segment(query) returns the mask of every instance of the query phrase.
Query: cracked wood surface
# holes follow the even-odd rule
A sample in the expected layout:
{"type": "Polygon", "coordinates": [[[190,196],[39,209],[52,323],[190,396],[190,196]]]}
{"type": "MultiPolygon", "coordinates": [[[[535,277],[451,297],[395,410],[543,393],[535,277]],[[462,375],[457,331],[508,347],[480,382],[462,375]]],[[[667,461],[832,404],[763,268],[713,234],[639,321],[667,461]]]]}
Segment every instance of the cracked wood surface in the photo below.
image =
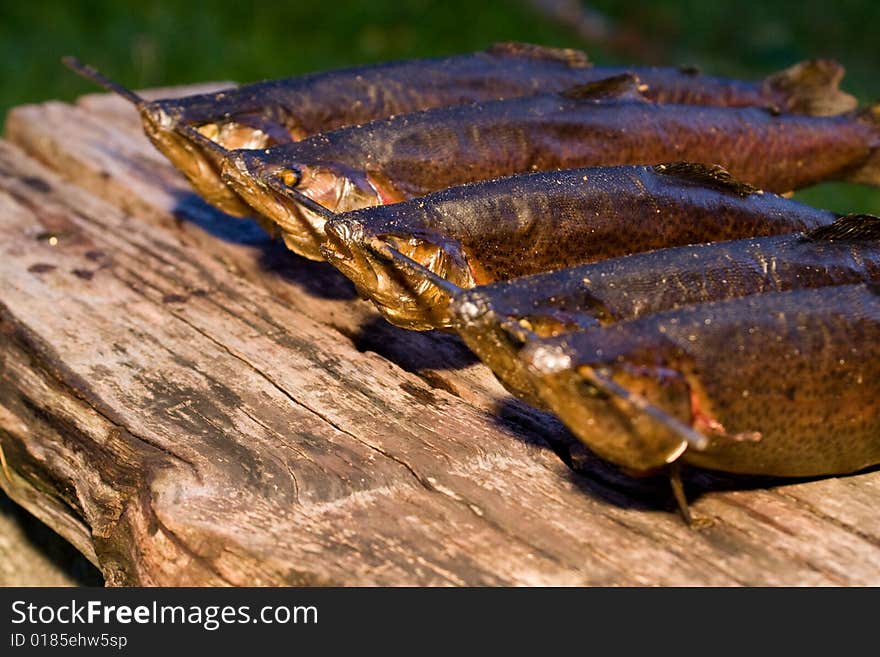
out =
{"type": "Polygon", "coordinates": [[[808,482],[729,477],[691,470],[685,474],[695,513],[715,521],[702,530],[687,529],[675,514],[664,480],[629,480],[579,447],[557,421],[512,400],[452,335],[407,332],[385,323],[330,266],[301,260],[270,240],[251,222],[229,218],[207,207],[141,135],[133,110],[118,98],[91,94],[74,105],[55,102],[17,108],[6,119],[6,142],[0,142],[0,438],[3,490],[87,555],[111,585],[324,584],[361,585],[842,585],[880,584],[880,471],[808,482]]]}

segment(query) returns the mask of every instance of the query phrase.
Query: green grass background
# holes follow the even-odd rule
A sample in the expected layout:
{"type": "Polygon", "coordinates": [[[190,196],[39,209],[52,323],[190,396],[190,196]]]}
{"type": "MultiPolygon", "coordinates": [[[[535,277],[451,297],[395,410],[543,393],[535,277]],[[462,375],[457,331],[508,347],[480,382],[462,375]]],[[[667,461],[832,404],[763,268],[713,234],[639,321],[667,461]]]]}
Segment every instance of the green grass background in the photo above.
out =
{"type": "MultiPolygon", "coordinates": [[[[709,3],[695,0],[651,2],[601,0],[589,4],[618,24],[637,33],[637,49],[623,51],[583,42],[573,31],[547,19],[519,0],[462,1],[392,0],[275,3],[255,0],[206,1],[184,5],[158,0],[130,3],[101,0],[35,0],[28,2],[0,2],[0,59],[5,64],[0,79],[0,118],[14,105],[51,99],[70,99],[96,89],[60,66],[59,58],[72,53],[133,88],[225,79],[244,82],[388,59],[438,55],[479,49],[496,40],[521,40],[586,49],[596,63],[695,64],[714,74],[749,77],[763,76],[809,56],[835,57],[848,67],[844,87],[865,102],[880,98],[880,49],[877,44],[880,2],[857,0],[783,2],[775,0],[709,3]]],[[[798,193],[799,199],[836,210],[880,213],[880,190],[844,184],[827,184],[798,193]]]]}

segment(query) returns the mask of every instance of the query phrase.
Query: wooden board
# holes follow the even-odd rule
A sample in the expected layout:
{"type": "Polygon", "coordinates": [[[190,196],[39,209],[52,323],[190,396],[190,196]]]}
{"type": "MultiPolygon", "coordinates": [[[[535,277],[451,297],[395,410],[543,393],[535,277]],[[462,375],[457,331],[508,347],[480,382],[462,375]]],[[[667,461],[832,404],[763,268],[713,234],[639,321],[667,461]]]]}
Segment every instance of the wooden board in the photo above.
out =
{"type": "Polygon", "coordinates": [[[715,520],[707,529],[691,530],[679,520],[663,480],[632,481],[589,454],[553,419],[512,400],[452,335],[403,331],[389,325],[328,265],[300,260],[264,235],[254,223],[224,216],[202,203],[136,128],[131,108],[117,98],[93,96],[76,105],[53,102],[14,109],[6,119],[7,142],[0,143],[0,444],[4,458],[0,482],[9,495],[63,535],[100,568],[110,585],[827,585],[880,584],[880,472],[802,483],[686,472],[695,514],[715,520]]]}

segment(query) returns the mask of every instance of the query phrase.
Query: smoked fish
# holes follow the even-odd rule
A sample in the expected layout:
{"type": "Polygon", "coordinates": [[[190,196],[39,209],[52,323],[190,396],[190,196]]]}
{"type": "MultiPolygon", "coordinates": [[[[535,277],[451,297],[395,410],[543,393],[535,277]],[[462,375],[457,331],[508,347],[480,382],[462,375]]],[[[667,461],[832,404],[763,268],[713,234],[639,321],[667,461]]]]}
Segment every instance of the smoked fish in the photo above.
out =
{"type": "Polygon", "coordinates": [[[522,43],[498,43],[483,51],[440,58],[407,60],[349,68],[251,84],[214,93],[147,101],[70,57],[63,60],[70,68],[130,100],[138,109],[148,138],[188,179],[204,198],[232,215],[245,216],[253,211],[222,183],[216,151],[207,148],[191,135],[194,130],[226,149],[259,148],[296,141],[321,132],[421,109],[560,90],[631,70],[642,78],[647,96],[659,102],[767,106],[785,112],[819,115],[845,112],[855,108],[855,99],[837,88],[845,70],[833,60],[807,60],[759,81],[740,81],[704,75],[688,68],[594,67],[582,51],[522,43]]]}
{"type": "Polygon", "coordinates": [[[345,213],[328,221],[322,255],[354,282],[361,295],[372,300],[388,320],[407,329],[449,328],[448,293],[421,276],[376,253],[371,244],[379,239],[461,289],[670,246],[788,233],[831,224],[838,216],[738,182],[721,168],[691,163],[673,163],[650,166],[599,167],[524,174],[451,188],[418,199],[345,213]]]}
{"type": "Polygon", "coordinates": [[[547,273],[451,292],[446,323],[493,372],[510,392],[536,406],[542,406],[537,385],[518,353],[531,340],[589,329],[701,303],[726,300],[755,294],[849,284],[880,283],[880,217],[849,215],[811,231],[660,249],[547,273]]]}
{"type": "Polygon", "coordinates": [[[562,92],[427,110],[328,132],[296,143],[266,149],[228,152],[223,165],[223,179],[256,210],[277,223],[289,248],[306,257],[319,260],[325,221],[335,213],[411,199],[457,185],[519,173],[598,165],[643,164],[684,160],[721,165],[747,184],[782,193],[833,178],[880,185],[880,105],[830,117],[781,115],[762,108],[735,108],[651,103],[641,94],[637,78],[628,74],[562,92]]]}
{"type": "Polygon", "coordinates": [[[696,305],[526,344],[520,357],[540,383],[540,397],[586,445],[600,456],[634,473],[645,473],[679,461],[709,469],[746,474],[799,477],[846,474],[880,463],[880,292],[876,285],[860,284],[758,294],[732,300],[696,305]]]}

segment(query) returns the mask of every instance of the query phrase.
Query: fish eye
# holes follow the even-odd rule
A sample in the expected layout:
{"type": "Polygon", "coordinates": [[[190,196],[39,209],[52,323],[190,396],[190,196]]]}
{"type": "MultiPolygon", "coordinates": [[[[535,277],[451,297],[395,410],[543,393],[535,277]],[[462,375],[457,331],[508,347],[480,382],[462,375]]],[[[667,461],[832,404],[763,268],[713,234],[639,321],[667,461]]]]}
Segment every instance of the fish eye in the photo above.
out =
{"type": "Polygon", "coordinates": [[[517,348],[522,348],[526,343],[526,334],[522,331],[523,327],[520,321],[515,318],[506,317],[499,320],[499,325],[503,330],[506,337],[510,344],[517,348]]]}
{"type": "Polygon", "coordinates": [[[582,378],[578,378],[575,384],[582,397],[586,399],[590,399],[605,400],[609,399],[609,395],[605,392],[597,388],[593,383],[582,378]]]}
{"type": "Polygon", "coordinates": [[[285,168],[277,172],[277,176],[285,186],[294,187],[301,181],[301,175],[297,170],[290,168],[285,168]]]}

